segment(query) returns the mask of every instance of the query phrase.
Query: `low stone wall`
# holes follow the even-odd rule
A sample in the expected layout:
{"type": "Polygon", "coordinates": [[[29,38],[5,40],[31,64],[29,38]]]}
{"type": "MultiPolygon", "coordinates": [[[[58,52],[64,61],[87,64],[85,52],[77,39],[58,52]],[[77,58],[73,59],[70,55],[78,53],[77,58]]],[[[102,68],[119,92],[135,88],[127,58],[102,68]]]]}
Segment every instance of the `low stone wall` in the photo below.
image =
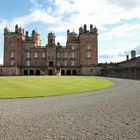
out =
{"type": "Polygon", "coordinates": [[[0,69],[0,76],[13,76],[20,75],[20,71],[19,68],[13,67],[5,67],[1,66],[0,69]]]}
{"type": "Polygon", "coordinates": [[[101,75],[101,71],[102,67],[92,66],[86,67],[82,66],[84,67],[81,67],[81,75],[90,75],[88,76],[92,75],[90,76],[95,75],[101,75]]]}
{"type": "Polygon", "coordinates": [[[104,76],[110,77],[123,78],[136,79],[140,79],[140,67],[124,67],[126,68],[120,67],[115,67],[113,68],[103,68],[101,71],[101,75],[104,76]]]}

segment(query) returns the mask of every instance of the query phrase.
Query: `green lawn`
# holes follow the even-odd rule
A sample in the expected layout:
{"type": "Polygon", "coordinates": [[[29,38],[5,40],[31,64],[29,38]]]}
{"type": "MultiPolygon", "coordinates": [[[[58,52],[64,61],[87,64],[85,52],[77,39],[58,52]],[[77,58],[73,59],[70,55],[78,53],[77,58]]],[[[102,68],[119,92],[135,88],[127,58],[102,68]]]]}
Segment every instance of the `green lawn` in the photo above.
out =
{"type": "Polygon", "coordinates": [[[84,92],[89,91],[93,91],[106,88],[112,86],[112,82],[104,79],[92,77],[72,76],[26,76],[28,77],[25,76],[21,77],[0,77],[0,98],[18,98],[31,97],[52,96],[68,94],[72,94],[84,92]]]}

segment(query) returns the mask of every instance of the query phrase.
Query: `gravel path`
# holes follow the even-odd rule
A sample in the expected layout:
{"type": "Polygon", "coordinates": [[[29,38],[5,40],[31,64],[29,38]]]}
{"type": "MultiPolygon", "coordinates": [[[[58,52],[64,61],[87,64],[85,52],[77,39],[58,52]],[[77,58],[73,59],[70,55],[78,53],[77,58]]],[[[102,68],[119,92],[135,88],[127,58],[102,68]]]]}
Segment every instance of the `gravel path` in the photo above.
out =
{"type": "Polygon", "coordinates": [[[73,95],[58,96],[54,97],[49,97],[29,99],[24,99],[0,100],[0,140],[66,140],[129,140],[140,140],[140,81],[135,80],[117,79],[111,78],[114,83],[113,87],[104,90],[73,95]]]}

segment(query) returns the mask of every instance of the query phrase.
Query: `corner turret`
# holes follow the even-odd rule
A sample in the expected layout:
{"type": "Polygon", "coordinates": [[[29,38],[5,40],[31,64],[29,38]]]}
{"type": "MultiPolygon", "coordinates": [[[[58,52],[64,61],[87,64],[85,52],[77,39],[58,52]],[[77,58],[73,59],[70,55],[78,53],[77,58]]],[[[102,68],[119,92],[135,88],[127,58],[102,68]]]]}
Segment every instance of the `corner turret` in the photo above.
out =
{"type": "Polygon", "coordinates": [[[88,32],[87,31],[87,26],[88,25],[84,24],[84,33],[88,32]]]}
{"type": "Polygon", "coordinates": [[[15,29],[15,33],[18,33],[19,32],[18,25],[16,23],[15,29]]]}
{"type": "Polygon", "coordinates": [[[48,45],[53,46],[51,45],[55,45],[55,39],[56,37],[54,33],[50,32],[49,34],[48,32],[48,45]]]}
{"type": "Polygon", "coordinates": [[[4,29],[4,34],[8,34],[10,32],[8,28],[6,26],[4,29]]]}

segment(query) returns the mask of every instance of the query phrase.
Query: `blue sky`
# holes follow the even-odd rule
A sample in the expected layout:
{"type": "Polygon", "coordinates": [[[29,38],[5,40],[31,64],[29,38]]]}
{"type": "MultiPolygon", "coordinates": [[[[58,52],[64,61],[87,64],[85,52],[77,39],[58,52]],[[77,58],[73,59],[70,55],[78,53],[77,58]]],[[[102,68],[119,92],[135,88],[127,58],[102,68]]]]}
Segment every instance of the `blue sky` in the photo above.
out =
{"type": "Polygon", "coordinates": [[[85,0],[87,1],[81,0],[1,0],[0,9],[0,64],[4,63],[3,62],[3,29],[7,26],[13,32],[16,24],[27,30],[31,33],[32,30],[35,29],[41,34],[42,46],[47,45],[47,36],[48,32],[53,31],[56,35],[56,42],[60,42],[64,47],[66,43],[66,33],[67,29],[73,30],[78,33],[78,28],[82,25],[87,24],[88,27],[91,23],[98,28],[99,36],[98,44],[99,50],[99,62],[117,62],[125,60],[127,54],[130,55],[130,51],[134,49],[137,51],[137,56],[140,56],[140,16],[139,12],[140,6],[140,0],[120,0],[122,1],[114,0],[85,0]]]}

